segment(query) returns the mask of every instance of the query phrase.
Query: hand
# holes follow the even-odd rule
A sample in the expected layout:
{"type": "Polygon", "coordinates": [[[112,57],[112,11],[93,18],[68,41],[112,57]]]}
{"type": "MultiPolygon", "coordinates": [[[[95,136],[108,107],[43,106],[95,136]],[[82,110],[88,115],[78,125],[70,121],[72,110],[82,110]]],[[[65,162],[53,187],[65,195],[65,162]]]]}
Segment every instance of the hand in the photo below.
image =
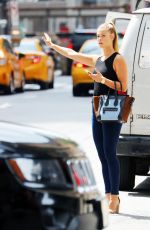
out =
{"type": "Polygon", "coordinates": [[[44,33],[44,36],[42,38],[46,44],[47,45],[51,47],[52,47],[53,43],[52,43],[51,39],[47,33],[44,33]]]}
{"type": "Polygon", "coordinates": [[[88,73],[89,77],[90,77],[96,82],[102,83],[101,82],[103,78],[104,78],[102,74],[98,71],[96,69],[96,74],[94,74],[88,71],[88,73]]]}

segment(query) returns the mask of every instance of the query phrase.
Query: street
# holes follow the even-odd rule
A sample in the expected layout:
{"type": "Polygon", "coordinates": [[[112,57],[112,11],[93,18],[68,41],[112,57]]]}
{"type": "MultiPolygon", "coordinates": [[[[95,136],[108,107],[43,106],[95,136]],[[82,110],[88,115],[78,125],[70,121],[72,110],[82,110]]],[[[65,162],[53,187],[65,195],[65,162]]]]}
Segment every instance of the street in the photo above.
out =
{"type": "MultiPolygon", "coordinates": [[[[8,96],[9,95],[0,95],[0,120],[15,122],[34,126],[43,128],[47,130],[51,130],[59,135],[64,135],[80,143],[81,148],[86,152],[91,162],[94,172],[99,189],[104,195],[104,187],[101,172],[101,168],[94,144],[92,139],[91,124],[91,96],[87,97],[72,97],[72,84],[70,76],[60,76],[56,71],[54,89],[40,91],[38,86],[27,85],[24,93],[16,94],[8,96]]],[[[120,196],[121,202],[119,215],[110,215],[108,230],[149,230],[150,228],[150,178],[148,177],[136,176],[136,186],[132,192],[120,192],[120,196]]]]}

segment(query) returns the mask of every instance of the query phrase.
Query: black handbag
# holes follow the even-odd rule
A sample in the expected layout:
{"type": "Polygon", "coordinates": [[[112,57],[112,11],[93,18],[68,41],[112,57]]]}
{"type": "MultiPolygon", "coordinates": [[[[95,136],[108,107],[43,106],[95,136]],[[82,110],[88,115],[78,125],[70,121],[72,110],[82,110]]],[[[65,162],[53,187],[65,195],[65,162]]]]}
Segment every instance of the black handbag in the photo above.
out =
{"type": "MultiPolygon", "coordinates": [[[[128,117],[131,111],[131,108],[135,99],[134,97],[127,95],[118,95],[118,93],[116,87],[116,82],[114,82],[115,88],[115,93],[114,95],[110,95],[110,90],[109,90],[107,95],[94,96],[93,98],[94,108],[96,119],[100,122],[108,122],[115,121],[120,123],[124,123],[127,122],[128,117]]],[[[123,93],[122,90],[122,85],[120,81],[121,89],[121,93],[123,93]]]]}

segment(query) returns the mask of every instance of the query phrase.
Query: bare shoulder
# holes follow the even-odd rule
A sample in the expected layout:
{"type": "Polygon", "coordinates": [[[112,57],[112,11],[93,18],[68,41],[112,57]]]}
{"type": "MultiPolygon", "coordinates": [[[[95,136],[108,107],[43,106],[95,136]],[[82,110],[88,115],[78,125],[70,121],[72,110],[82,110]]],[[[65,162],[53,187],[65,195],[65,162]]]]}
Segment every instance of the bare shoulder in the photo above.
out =
{"type": "Polygon", "coordinates": [[[126,67],[126,62],[124,57],[122,57],[124,56],[118,53],[115,58],[113,64],[113,66],[115,70],[121,67],[126,67]]]}
{"type": "Polygon", "coordinates": [[[126,62],[124,57],[122,57],[124,56],[118,53],[115,58],[114,61],[115,66],[116,65],[120,64],[118,65],[122,64],[125,64],[126,62]]]}

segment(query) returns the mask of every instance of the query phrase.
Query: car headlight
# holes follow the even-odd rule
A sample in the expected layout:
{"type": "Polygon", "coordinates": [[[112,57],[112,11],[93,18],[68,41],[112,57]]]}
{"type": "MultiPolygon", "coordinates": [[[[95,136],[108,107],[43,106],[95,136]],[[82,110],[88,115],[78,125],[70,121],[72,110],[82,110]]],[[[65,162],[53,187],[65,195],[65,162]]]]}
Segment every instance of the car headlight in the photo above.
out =
{"type": "Polygon", "coordinates": [[[67,184],[67,182],[62,168],[57,160],[41,159],[32,159],[18,158],[16,159],[12,159],[7,161],[7,164],[12,173],[16,176],[16,178],[26,186],[33,188],[43,188],[48,187],[53,188],[57,188],[61,189],[66,188],[67,184]]]}

